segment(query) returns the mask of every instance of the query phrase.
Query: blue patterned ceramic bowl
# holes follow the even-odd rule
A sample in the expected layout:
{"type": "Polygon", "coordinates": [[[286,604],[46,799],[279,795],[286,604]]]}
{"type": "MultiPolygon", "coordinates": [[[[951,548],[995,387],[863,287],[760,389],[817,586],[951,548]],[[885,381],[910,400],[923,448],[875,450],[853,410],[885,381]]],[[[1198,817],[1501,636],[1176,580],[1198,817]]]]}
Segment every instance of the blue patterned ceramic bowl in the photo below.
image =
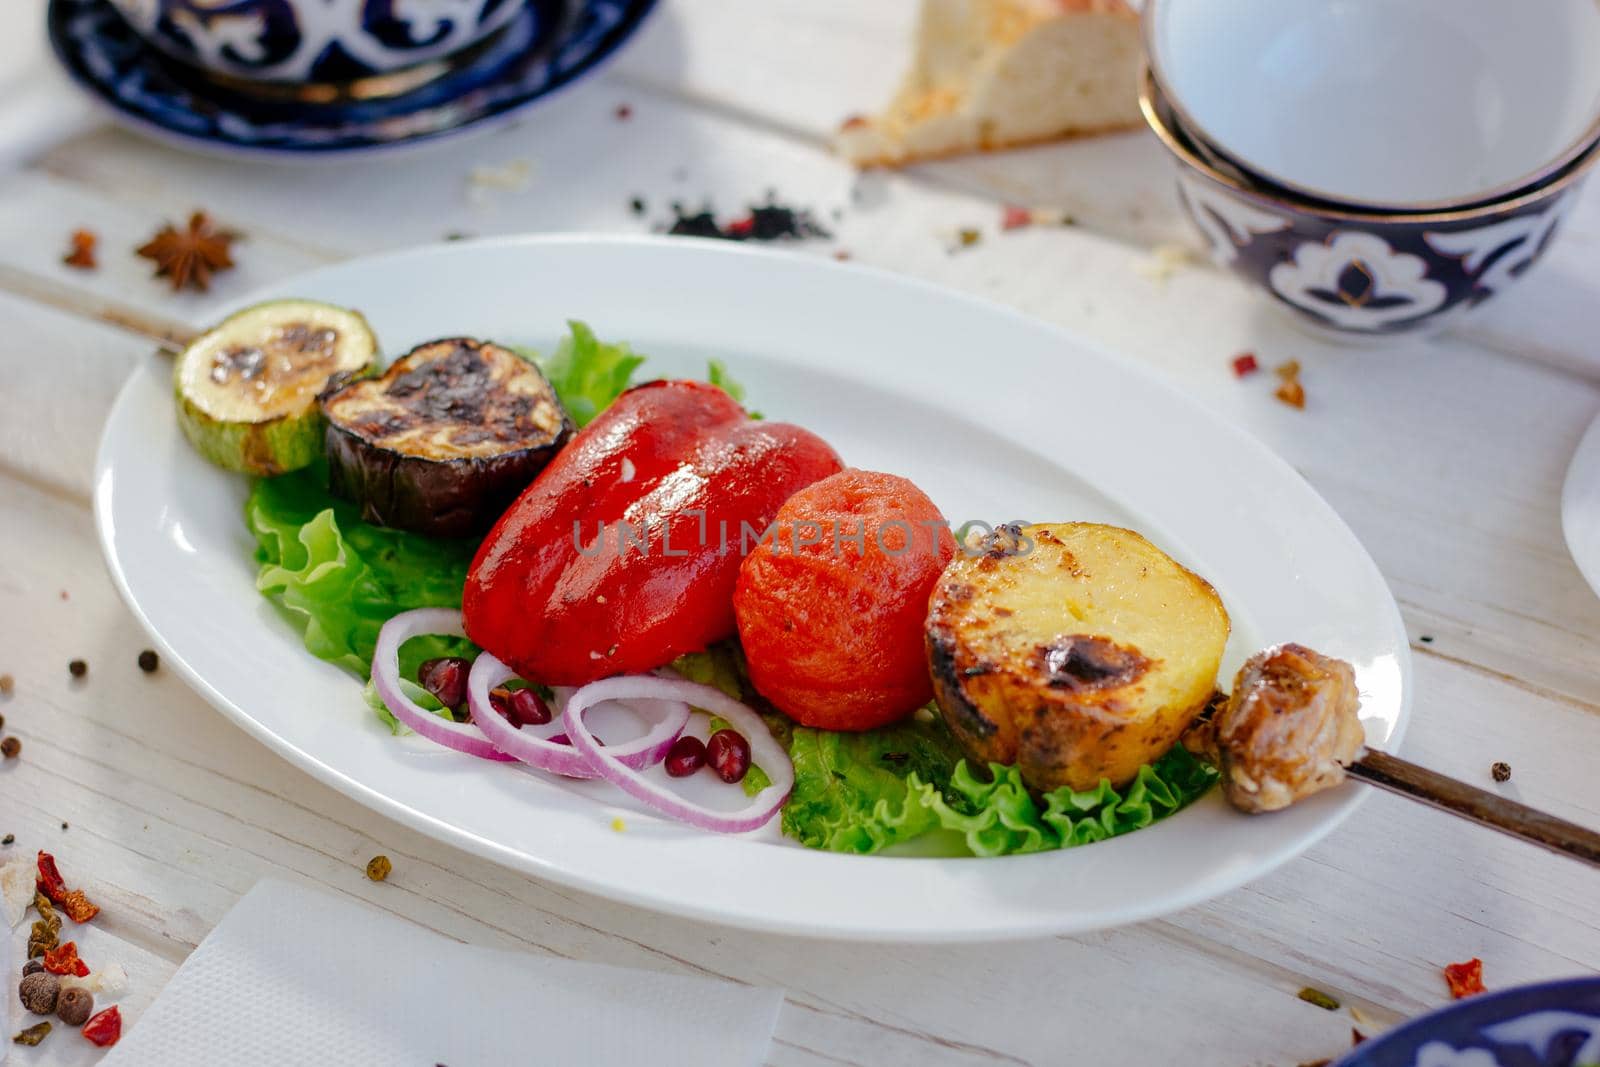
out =
{"type": "Polygon", "coordinates": [[[279,83],[344,83],[440,60],[481,41],[513,19],[526,0],[113,0],[115,6],[136,32],[170,56],[213,73],[244,80],[279,83]]]}
{"type": "Polygon", "coordinates": [[[1399,1027],[1361,1045],[1338,1062],[1338,1067],[1589,1067],[1600,1062],[1600,976],[1534,985],[1471,997],[1399,1027]]]}
{"type": "Polygon", "coordinates": [[[1509,197],[1453,211],[1398,213],[1360,211],[1255,185],[1244,175],[1204,160],[1146,70],[1141,99],[1145,119],[1177,162],[1180,203],[1209,244],[1213,259],[1259,287],[1310,324],[1352,335],[1380,335],[1441,328],[1518,280],[1547,251],[1591,166],[1600,158],[1598,146],[1543,182],[1509,197]]]}

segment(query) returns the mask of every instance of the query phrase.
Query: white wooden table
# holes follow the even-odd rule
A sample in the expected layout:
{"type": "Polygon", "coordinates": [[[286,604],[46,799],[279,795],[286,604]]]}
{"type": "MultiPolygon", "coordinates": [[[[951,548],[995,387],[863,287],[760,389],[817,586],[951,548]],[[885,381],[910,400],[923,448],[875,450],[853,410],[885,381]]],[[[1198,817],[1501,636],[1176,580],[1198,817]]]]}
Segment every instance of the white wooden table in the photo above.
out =
{"type": "Polygon", "coordinates": [[[1562,544],[1557,505],[1565,463],[1596,409],[1600,362],[1600,182],[1526,285],[1452,337],[1350,349],[1312,342],[1290,328],[1255,294],[1207,266],[1151,278],[1154,246],[1193,240],[1174,211],[1168,170],[1152,138],[1138,134],[943,164],[861,181],[824,151],[827,133],[842,115],[884,99],[903,60],[913,0],[670,0],[616,67],[504,129],[414,156],[293,168],[190,157],[106,128],[71,140],[0,183],[0,664],[18,685],[0,711],[25,748],[0,769],[0,834],[15,833],[15,849],[47,848],[88,882],[106,909],[98,925],[125,944],[137,1009],[252,882],[269,873],[324,885],[472,943],[786,987],[789,996],[769,1058],[773,1064],[1295,1064],[1340,1053],[1354,1020],[1296,999],[1311,984],[1356,1007],[1368,1033],[1446,1001],[1441,964],[1481,955],[1491,988],[1600,969],[1600,879],[1592,871],[1382,795],[1307,856],[1256,884],[1166,920],[1092,936],[990,946],[924,948],[801,942],[657,916],[516,875],[398,826],[296,771],[222,718],[168,673],[144,677],[134,663],[146,642],[104,575],[90,517],[92,458],[103,417],[128,367],[148,346],[119,322],[200,324],[253,287],[329,261],[460,232],[643,231],[677,198],[731,212],[775,187],[785,200],[815,206],[837,239],[802,245],[992,296],[1153,366],[1287,456],[1353,526],[1388,578],[1411,632],[1418,688],[1405,755],[1482,785],[1496,759],[1515,768],[1506,792],[1571,819],[1600,826],[1600,606],[1562,544]],[[161,222],[199,207],[249,235],[210,296],[171,295],[129,251],[161,222]],[[1302,362],[1310,402],[1303,413],[1274,402],[1268,375],[1235,382],[1227,362],[1240,350],[1302,362]],[[1078,227],[999,232],[1003,202],[1067,208],[1078,227]],[[521,159],[533,164],[529,188],[468,196],[468,171],[521,159]],[[102,267],[85,274],[59,264],[70,230],[98,232],[102,267]],[[395,861],[388,883],[369,883],[361,868],[378,851],[395,861]],[[951,255],[953,230],[979,226],[982,242],[951,255]],[[73,657],[90,663],[85,683],[68,679],[73,657]]]}

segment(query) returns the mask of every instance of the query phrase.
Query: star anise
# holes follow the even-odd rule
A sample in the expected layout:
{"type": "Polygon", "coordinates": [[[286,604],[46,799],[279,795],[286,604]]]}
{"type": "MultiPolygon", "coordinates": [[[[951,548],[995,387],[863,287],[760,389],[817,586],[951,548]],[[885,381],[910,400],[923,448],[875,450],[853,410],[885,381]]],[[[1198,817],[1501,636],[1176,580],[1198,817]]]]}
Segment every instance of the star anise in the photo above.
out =
{"type": "Polygon", "coordinates": [[[189,286],[203,292],[208,290],[212,274],[234,267],[230,254],[230,244],[238,236],[229,231],[215,229],[206,213],[197,211],[190,217],[187,230],[180,230],[170,224],[166,225],[150,240],[136,251],[139,256],[152,260],[156,265],[155,276],[168,278],[175,292],[189,286]]]}

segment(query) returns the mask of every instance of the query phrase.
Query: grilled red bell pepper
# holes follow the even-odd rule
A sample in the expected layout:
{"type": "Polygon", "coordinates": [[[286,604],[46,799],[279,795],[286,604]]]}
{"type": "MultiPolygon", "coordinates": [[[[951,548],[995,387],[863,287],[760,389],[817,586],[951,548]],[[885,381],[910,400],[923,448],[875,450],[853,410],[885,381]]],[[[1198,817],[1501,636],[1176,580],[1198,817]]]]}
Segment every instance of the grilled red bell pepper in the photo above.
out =
{"type": "Polygon", "coordinates": [[[465,628],[472,640],[530,680],[553,685],[579,685],[612,675],[648,671],[736,633],[732,598],[743,553],[754,546],[790,494],[843,468],[838,456],[820,437],[793,425],[752,420],[727,393],[706,383],[676,380],[647,383],[625,392],[572,440],[500,519],[477,551],[462,597],[465,628]]]}

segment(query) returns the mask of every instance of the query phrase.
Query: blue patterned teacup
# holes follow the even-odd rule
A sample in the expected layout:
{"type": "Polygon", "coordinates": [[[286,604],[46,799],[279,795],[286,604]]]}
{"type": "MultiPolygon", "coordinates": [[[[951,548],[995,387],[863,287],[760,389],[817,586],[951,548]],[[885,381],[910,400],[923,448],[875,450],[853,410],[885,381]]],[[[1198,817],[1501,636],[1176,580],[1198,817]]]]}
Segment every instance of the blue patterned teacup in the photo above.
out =
{"type": "Polygon", "coordinates": [[[442,59],[478,43],[511,20],[527,0],[111,0],[136,31],[168,55],[212,73],[242,80],[286,84],[337,84],[390,73],[442,59]]]}
{"type": "Polygon", "coordinates": [[[1206,161],[1146,70],[1140,102],[1147,122],[1177,162],[1181,205],[1208,242],[1214,260],[1254,284],[1313,325],[1349,334],[1374,335],[1441,328],[1518,280],[1546,251],[1589,170],[1600,156],[1600,145],[1591,144],[1585,154],[1539,183],[1498,199],[1457,208],[1414,212],[1367,211],[1303,197],[1256,182],[1240,172],[1206,161]]]}

